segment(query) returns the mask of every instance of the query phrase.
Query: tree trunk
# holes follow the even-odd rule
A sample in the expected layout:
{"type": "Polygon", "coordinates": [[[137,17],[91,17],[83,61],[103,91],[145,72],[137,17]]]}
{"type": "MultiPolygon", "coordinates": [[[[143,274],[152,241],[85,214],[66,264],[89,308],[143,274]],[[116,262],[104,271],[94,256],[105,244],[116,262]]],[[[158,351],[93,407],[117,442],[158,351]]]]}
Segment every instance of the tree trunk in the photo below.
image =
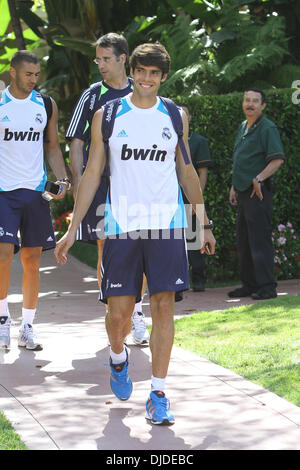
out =
{"type": "Polygon", "coordinates": [[[22,50],[26,49],[25,41],[23,35],[21,25],[17,11],[16,7],[16,3],[15,0],[8,0],[8,3],[11,19],[13,30],[15,34],[16,39],[16,43],[18,50],[22,50]]]}

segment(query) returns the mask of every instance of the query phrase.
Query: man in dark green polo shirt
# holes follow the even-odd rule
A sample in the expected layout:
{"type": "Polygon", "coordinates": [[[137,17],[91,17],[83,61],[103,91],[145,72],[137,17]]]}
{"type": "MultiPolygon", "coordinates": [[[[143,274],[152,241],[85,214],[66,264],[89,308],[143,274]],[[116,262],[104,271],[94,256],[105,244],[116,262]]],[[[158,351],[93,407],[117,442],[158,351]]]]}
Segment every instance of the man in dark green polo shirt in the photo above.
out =
{"type": "MultiPolygon", "coordinates": [[[[203,193],[207,182],[208,169],[211,165],[211,157],[207,139],[198,133],[192,132],[189,138],[189,145],[192,162],[198,174],[201,188],[203,193]]],[[[189,250],[188,255],[189,263],[191,267],[191,278],[193,291],[197,292],[201,292],[205,290],[205,255],[201,254],[199,250],[189,250]]],[[[181,106],[186,113],[190,123],[192,116],[188,107],[185,105],[181,106]]],[[[193,230],[195,230],[196,222],[196,217],[195,213],[192,217],[193,230]]],[[[184,203],[189,203],[186,199],[184,203]]]]}
{"type": "Polygon", "coordinates": [[[265,299],[277,297],[276,284],[274,277],[274,258],[272,238],[272,217],[273,207],[271,183],[271,176],[279,169],[285,158],[279,133],[275,124],[264,116],[263,112],[266,106],[264,92],[254,88],[245,92],[243,102],[243,109],[246,119],[239,127],[234,149],[233,160],[232,186],[230,191],[229,200],[232,206],[238,205],[237,224],[237,238],[242,286],[228,293],[229,297],[241,297],[250,296],[254,299],[265,299]]]}

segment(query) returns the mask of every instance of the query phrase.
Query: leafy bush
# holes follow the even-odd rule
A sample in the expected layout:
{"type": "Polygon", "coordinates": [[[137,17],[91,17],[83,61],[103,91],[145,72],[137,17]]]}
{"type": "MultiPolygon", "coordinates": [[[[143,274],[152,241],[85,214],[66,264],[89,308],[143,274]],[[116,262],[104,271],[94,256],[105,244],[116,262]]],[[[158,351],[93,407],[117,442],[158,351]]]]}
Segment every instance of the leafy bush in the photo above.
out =
{"type": "Polygon", "coordinates": [[[286,225],[280,224],[274,231],[272,235],[274,245],[275,255],[274,259],[276,275],[278,279],[286,279],[295,278],[300,275],[300,259],[299,252],[300,244],[293,226],[289,221],[286,225]]]}

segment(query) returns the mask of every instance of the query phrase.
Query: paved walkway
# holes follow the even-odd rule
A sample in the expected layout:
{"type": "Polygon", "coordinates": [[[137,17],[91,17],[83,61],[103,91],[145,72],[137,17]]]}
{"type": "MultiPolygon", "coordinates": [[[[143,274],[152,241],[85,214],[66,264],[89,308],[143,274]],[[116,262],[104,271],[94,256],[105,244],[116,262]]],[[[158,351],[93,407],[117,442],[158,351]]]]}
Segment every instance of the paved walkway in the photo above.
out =
{"type": "MultiPolygon", "coordinates": [[[[22,299],[20,295],[21,272],[19,258],[15,256],[11,274],[12,282],[9,299],[13,319],[11,351],[0,356],[0,408],[10,420],[29,448],[33,450],[77,450],[81,449],[116,450],[167,450],[192,452],[198,450],[252,450],[257,449],[300,450],[300,408],[231,372],[189,352],[174,347],[167,382],[167,390],[176,419],[175,425],[170,427],[151,426],[144,418],[144,407],[150,386],[151,365],[148,347],[131,346],[131,374],[135,387],[129,402],[119,402],[111,393],[109,386],[108,348],[104,324],[105,308],[97,300],[97,282],[94,270],[71,258],[66,267],[58,267],[54,261],[53,252],[43,254],[41,270],[41,285],[38,315],[35,324],[45,349],[39,352],[31,352],[17,348],[17,337],[21,319],[20,312],[22,299]]],[[[208,289],[203,293],[185,292],[184,300],[176,304],[176,315],[187,315],[194,311],[223,309],[244,303],[254,303],[250,299],[234,302],[228,300],[226,294],[228,288],[208,289]]],[[[299,281],[284,281],[279,284],[278,292],[282,295],[293,295],[299,292],[299,281]]],[[[144,311],[149,322],[149,307],[146,300],[144,311]]]]}

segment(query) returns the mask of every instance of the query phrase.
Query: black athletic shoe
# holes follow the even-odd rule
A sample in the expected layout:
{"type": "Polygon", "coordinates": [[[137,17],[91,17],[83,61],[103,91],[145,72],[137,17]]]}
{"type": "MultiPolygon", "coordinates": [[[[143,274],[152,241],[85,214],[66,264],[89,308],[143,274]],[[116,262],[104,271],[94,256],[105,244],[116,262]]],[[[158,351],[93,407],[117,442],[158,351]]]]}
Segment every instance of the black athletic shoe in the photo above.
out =
{"type": "Polygon", "coordinates": [[[255,300],[262,300],[276,298],[277,296],[277,292],[274,290],[259,290],[259,291],[252,293],[251,297],[255,300]]]}
{"type": "Polygon", "coordinates": [[[233,298],[247,297],[252,295],[253,291],[252,291],[248,288],[244,286],[237,288],[234,290],[227,293],[228,297],[233,298]]]}
{"type": "Polygon", "coordinates": [[[178,302],[183,300],[183,291],[179,291],[175,292],[175,302],[178,302]]]}

